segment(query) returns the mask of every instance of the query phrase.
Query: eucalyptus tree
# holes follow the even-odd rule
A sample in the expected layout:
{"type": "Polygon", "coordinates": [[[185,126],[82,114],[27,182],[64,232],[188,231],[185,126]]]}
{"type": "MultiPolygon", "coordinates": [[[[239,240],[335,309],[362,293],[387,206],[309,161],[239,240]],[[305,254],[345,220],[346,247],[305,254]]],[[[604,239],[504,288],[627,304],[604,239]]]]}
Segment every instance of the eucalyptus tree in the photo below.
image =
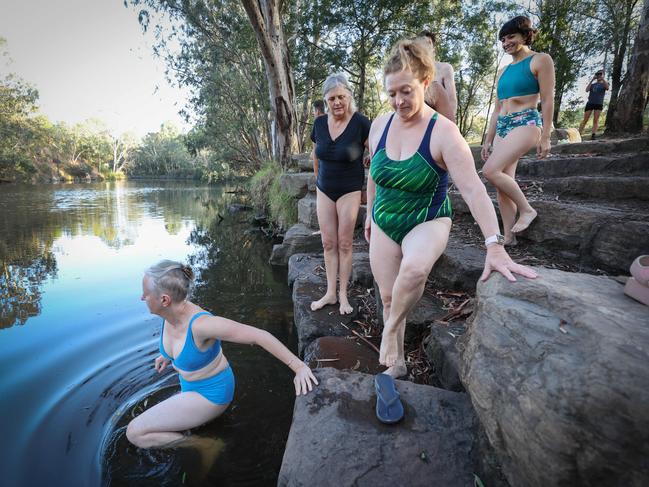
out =
{"type": "Polygon", "coordinates": [[[640,18],[640,22],[624,82],[619,96],[618,105],[610,121],[607,119],[607,133],[624,132],[641,132],[643,127],[643,115],[649,99],[649,0],[645,0],[640,18]]]}
{"type": "Polygon", "coordinates": [[[531,13],[538,17],[539,35],[533,46],[535,50],[548,53],[554,59],[556,81],[555,86],[555,97],[553,121],[557,124],[563,98],[575,84],[583,67],[592,60],[593,53],[597,52],[598,39],[596,22],[593,18],[596,12],[596,5],[589,2],[576,2],[572,0],[536,0],[531,13]]]}

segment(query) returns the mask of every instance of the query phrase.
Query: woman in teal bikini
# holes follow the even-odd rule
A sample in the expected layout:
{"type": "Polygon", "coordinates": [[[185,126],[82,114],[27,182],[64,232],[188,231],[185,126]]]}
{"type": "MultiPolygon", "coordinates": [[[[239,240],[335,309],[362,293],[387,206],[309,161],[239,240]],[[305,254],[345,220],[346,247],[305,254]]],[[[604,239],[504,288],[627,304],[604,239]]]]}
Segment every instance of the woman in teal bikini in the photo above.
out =
{"type": "Polygon", "coordinates": [[[515,234],[525,231],[538,214],[530,205],[514,178],[518,159],[536,146],[538,158],[543,158],[549,153],[553,111],[555,78],[553,60],[548,54],[534,52],[529,47],[537,33],[527,17],[519,16],[505,23],[501,29],[499,35],[504,51],[512,56],[512,62],[499,73],[497,84],[497,99],[481,154],[484,161],[483,174],[497,188],[497,198],[502,219],[506,245],[516,243],[515,234]],[[542,114],[536,108],[540,99],[542,114]]]}
{"type": "Polygon", "coordinates": [[[221,317],[214,316],[187,300],[193,280],[193,273],[190,268],[179,263],[165,260],[151,267],[145,274],[142,285],[143,289],[142,298],[150,312],[163,318],[159,348],[161,353],[155,360],[155,371],[162,372],[170,363],[179,372],[181,392],[150,408],[129,423],[126,434],[130,442],[141,448],[157,448],[175,446],[200,446],[204,439],[182,435],[183,431],[199,426],[221,415],[233,400],[235,381],[231,368],[221,348],[221,341],[259,345],[296,372],[294,380],[296,395],[307,394],[317,382],[308,366],[304,363],[268,332],[221,317]]]}
{"type": "Polygon", "coordinates": [[[451,226],[451,207],[447,195],[448,175],[452,177],[484,234],[487,248],[485,266],[481,279],[485,280],[494,269],[513,281],[515,273],[531,278],[537,276],[534,272],[513,262],[504,249],[493,204],[476,172],[470,149],[455,124],[437,113],[425,103],[425,92],[434,76],[434,63],[428,46],[420,39],[400,41],[395,47],[384,69],[384,82],[394,113],[380,116],[372,124],[369,136],[370,151],[372,155],[367,190],[368,215],[365,224],[365,235],[370,245],[370,264],[382,298],[384,327],[380,352],[380,363],[388,367],[386,373],[396,378],[407,374],[404,353],[405,318],[422,296],[426,280],[433,266],[446,247],[451,226]]]}

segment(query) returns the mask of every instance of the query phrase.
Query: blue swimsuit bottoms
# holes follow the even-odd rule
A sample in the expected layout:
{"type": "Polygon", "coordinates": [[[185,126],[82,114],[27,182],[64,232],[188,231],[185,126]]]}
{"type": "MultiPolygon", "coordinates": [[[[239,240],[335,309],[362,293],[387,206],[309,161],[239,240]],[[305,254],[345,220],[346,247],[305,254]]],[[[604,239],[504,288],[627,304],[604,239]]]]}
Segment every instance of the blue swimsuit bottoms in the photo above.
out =
{"type": "Polygon", "coordinates": [[[229,366],[214,376],[194,381],[185,380],[179,373],[179,377],[181,388],[181,392],[188,392],[193,391],[198,393],[210,401],[218,405],[223,405],[228,404],[233,401],[235,386],[235,379],[231,367],[229,366]]]}

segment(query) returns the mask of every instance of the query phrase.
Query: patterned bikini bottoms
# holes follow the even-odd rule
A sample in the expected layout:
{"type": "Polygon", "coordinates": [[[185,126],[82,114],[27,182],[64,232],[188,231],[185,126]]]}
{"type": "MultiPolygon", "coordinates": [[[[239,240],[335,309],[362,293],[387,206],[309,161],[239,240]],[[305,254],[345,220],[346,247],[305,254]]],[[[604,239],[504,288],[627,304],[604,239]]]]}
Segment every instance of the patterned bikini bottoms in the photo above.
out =
{"type": "Polygon", "coordinates": [[[515,128],[522,126],[536,126],[542,129],[542,119],[537,109],[529,108],[524,110],[512,113],[502,116],[498,116],[496,130],[499,137],[504,138],[515,128]]]}

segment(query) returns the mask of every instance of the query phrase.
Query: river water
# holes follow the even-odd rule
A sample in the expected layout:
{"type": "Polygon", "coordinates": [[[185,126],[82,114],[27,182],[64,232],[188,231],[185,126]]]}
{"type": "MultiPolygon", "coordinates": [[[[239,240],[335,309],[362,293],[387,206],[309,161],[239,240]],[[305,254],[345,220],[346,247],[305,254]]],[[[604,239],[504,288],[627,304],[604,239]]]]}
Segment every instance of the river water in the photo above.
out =
{"type": "Polygon", "coordinates": [[[140,298],[142,271],[162,258],[187,261],[199,275],[193,300],[216,314],[267,329],[295,351],[290,296],[284,271],[275,271],[267,264],[271,244],[249,224],[250,213],[231,211],[242,197],[233,186],[205,186],[189,182],[123,182],[38,186],[0,185],[0,411],[1,415],[0,482],[3,486],[80,486],[275,485],[291,420],[294,397],[291,371],[260,348],[225,343],[223,347],[236,375],[237,387],[233,404],[224,415],[194,433],[223,440],[224,446],[215,461],[207,463],[196,451],[185,449],[150,451],[134,448],[124,437],[125,426],[134,415],[178,391],[178,376],[171,370],[159,375],[153,370],[160,332],[160,319],[149,314],[140,298]]]}

